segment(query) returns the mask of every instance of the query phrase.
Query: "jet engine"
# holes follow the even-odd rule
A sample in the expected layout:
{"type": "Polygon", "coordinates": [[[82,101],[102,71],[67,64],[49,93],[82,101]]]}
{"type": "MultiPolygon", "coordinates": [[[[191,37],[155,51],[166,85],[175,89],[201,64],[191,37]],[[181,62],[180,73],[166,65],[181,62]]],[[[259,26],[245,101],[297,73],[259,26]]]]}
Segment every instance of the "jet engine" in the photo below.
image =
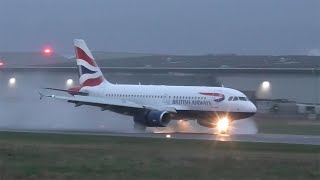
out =
{"type": "Polygon", "coordinates": [[[162,111],[153,110],[149,111],[145,111],[139,112],[134,116],[134,122],[148,127],[166,127],[170,121],[171,120],[170,113],[166,111],[162,111]]]}

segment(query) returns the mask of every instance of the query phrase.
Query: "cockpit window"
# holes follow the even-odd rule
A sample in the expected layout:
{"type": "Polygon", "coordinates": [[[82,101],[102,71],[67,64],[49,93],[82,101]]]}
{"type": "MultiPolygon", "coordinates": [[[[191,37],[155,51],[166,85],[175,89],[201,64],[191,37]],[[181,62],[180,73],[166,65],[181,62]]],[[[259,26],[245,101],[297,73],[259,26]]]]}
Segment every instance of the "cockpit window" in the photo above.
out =
{"type": "Polygon", "coordinates": [[[248,101],[250,100],[246,97],[236,97],[232,96],[228,98],[228,101],[239,101],[237,100],[244,101],[248,101]]]}

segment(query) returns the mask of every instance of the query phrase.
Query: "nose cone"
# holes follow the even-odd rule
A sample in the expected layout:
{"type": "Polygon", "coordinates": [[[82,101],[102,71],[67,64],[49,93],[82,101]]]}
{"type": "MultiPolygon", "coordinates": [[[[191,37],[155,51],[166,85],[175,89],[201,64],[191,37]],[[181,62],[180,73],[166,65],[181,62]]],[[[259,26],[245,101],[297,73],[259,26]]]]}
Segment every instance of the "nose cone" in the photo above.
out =
{"type": "Polygon", "coordinates": [[[257,112],[257,109],[255,105],[250,101],[250,102],[247,108],[248,108],[248,112],[255,113],[257,112]]]}
{"type": "Polygon", "coordinates": [[[250,101],[248,103],[247,102],[245,106],[244,110],[245,108],[244,117],[242,118],[248,118],[254,115],[255,115],[255,114],[257,111],[257,109],[255,105],[250,101]]]}

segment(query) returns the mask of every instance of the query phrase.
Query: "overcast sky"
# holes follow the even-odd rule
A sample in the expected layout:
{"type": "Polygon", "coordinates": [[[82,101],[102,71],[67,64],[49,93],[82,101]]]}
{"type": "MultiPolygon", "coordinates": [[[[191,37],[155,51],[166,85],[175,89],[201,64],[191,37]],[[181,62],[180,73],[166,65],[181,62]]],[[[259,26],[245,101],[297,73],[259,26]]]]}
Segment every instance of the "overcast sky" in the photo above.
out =
{"type": "Polygon", "coordinates": [[[0,51],[37,51],[47,44],[52,46],[59,53],[73,52],[73,38],[82,38],[86,40],[91,49],[107,51],[183,54],[223,53],[284,55],[287,54],[320,54],[320,0],[315,0],[0,0],[0,51]]]}

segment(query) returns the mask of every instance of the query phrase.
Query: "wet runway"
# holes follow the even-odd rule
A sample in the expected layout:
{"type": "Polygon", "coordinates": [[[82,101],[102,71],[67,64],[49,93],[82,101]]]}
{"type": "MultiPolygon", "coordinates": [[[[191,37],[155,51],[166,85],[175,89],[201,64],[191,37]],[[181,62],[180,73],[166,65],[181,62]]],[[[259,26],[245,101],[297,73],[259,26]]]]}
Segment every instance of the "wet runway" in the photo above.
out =
{"type": "Polygon", "coordinates": [[[41,133],[63,134],[86,135],[108,136],[123,137],[133,137],[150,138],[179,139],[200,140],[219,141],[242,142],[250,142],[273,143],[295,144],[316,145],[320,145],[320,136],[300,135],[275,134],[248,134],[226,135],[207,134],[199,133],[135,133],[113,132],[94,131],[96,132],[89,131],[85,131],[59,130],[58,131],[54,130],[28,130],[6,129],[2,129],[0,131],[7,132],[18,132],[41,133]]]}

